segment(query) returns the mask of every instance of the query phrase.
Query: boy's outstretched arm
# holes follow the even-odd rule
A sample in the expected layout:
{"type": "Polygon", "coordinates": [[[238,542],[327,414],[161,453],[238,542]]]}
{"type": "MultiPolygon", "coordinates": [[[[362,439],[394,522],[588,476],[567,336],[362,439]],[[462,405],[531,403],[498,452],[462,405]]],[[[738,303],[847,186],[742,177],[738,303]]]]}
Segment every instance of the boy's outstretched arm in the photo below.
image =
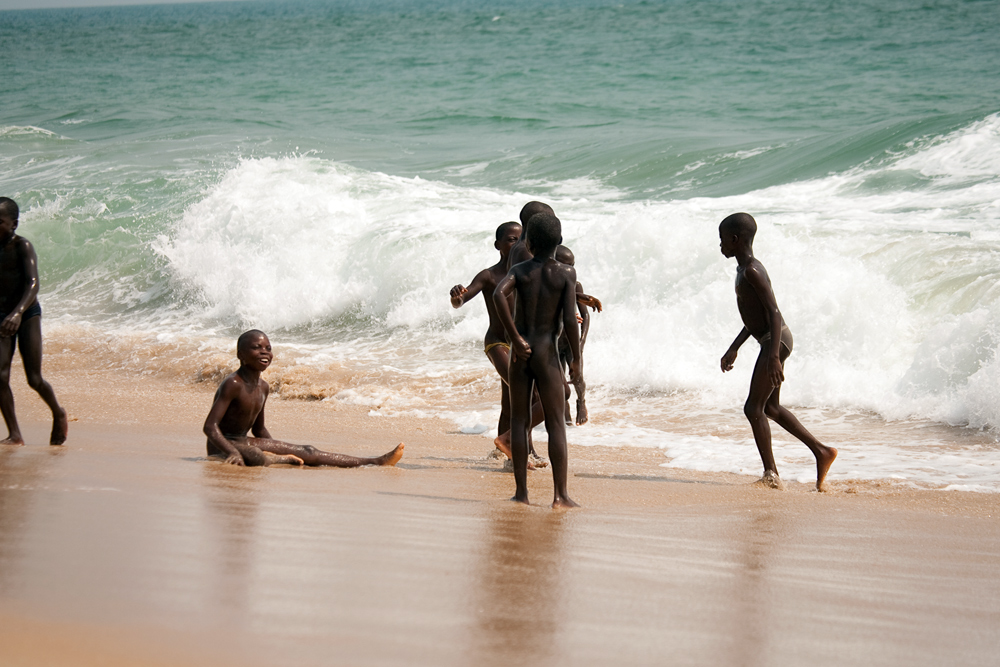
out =
{"type": "Polygon", "coordinates": [[[227,454],[226,463],[243,467],[244,463],[242,456],[229,440],[223,435],[219,426],[221,421],[233,400],[239,392],[239,387],[231,381],[226,381],[211,408],[203,427],[203,431],[213,445],[227,454]]]}
{"type": "Polygon", "coordinates": [[[39,284],[36,254],[31,243],[26,239],[19,236],[16,240],[22,261],[22,269],[25,280],[25,289],[20,300],[15,307],[0,324],[0,336],[12,336],[19,330],[23,313],[36,299],[39,288],[39,284]]]}
{"type": "Polygon", "coordinates": [[[744,271],[744,277],[756,292],[760,301],[768,316],[770,336],[769,343],[767,371],[773,387],[777,387],[784,381],[783,372],[780,356],[780,346],[781,332],[783,320],[766,273],[762,265],[755,261],[744,271]]]}
{"type": "Polygon", "coordinates": [[[509,272],[498,284],[494,292],[493,297],[498,316],[512,344],[512,360],[516,356],[523,359],[529,358],[531,354],[531,349],[526,340],[521,336],[516,327],[509,305],[508,298],[515,288],[517,282],[514,272],[509,272]]]}
{"type": "Polygon", "coordinates": [[[750,332],[744,326],[743,328],[721,359],[721,366],[722,372],[726,372],[732,369],[738,353],[739,348],[743,345],[750,336],[750,332]]]}
{"type": "Polygon", "coordinates": [[[450,291],[451,306],[457,309],[480,293],[484,287],[485,281],[488,276],[488,271],[484,270],[479,273],[473,280],[467,288],[460,284],[453,287],[450,291]]]}

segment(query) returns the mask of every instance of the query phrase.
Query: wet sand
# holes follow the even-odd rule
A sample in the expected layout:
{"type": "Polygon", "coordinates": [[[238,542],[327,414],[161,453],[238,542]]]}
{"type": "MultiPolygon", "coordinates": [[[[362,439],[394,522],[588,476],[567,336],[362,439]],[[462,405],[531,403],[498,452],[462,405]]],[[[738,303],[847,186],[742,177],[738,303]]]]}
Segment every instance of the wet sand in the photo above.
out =
{"type": "Polygon", "coordinates": [[[571,447],[569,491],[582,510],[552,511],[550,472],[530,473],[531,508],[509,503],[514,479],[491,459],[485,438],[459,435],[445,421],[366,417],[366,409],[328,403],[274,400],[268,407],[268,427],[276,437],[353,454],[378,454],[405,440],[407,453],[399,467],[375,469],[240,469],[205,460],[201,427],[214,386],[59,366],[48,377],[73,419],[67,447],[47,447],[49,425],[44,406],[15,370],[15,394],[28,446],[0,448],[0,665],[599,665],[612,664],[731,665],[993,665],[1000,650],[1000,510],[997,495],[908,489],[891,483],[833,482],[825,495],[793,482],[785,493],[758,488],[746,477],[661,468],[662,455],[649,450],[571,447]]]}

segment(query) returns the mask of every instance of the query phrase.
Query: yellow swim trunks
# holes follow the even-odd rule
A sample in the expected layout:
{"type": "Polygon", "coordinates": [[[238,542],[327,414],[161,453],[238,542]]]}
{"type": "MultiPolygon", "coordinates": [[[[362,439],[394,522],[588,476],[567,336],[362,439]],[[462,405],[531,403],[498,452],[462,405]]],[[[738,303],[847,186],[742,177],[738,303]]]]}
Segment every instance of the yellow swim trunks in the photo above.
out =
{"type": "Polygon", "coordinates": [[[488,355],[491,350],[495,347],[500,346],[505,347],[509,352],[510,346],[505,342],[496,342],[485,345],[485,349],[484,352],[488,355]]]}

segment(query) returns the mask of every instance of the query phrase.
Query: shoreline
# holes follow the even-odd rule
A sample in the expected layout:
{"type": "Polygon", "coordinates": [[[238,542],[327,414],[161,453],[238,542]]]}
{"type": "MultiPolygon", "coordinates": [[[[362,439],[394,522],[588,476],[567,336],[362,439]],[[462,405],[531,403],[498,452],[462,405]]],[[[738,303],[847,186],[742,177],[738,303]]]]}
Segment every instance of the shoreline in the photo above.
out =
{"type": "Polygon", "coordinates": [[[330,469],[236,468],[206,460],[201,426],[215,388],[104,370],[46,370],[71,418],[69,442],[49,448],[47,411],[16,368],[12,382],[27,446],[0,448],[0,645],[13,665],[435,664],[662,664],[799,664],[990,663],[1000,645],[994,626],[1000,607],[1000,524],[994,494],[915,489],[893,482],[833,482],[825,494],[791,481],[783,493],[757,487],[748,476],[664,468],[657,449],[570,446],[569,491],[581,510],[550,510],[552,479],[548,469],[529,474],[530,508],[509,502],[514,481],[489,454],[489,440],[463,434],[442,419],[367,417],[368,408],[295,400],[269,401],[267,426],[276,437],[353,454],[380,454],[404,440],[407,452],[397,468],[330,469]]]}

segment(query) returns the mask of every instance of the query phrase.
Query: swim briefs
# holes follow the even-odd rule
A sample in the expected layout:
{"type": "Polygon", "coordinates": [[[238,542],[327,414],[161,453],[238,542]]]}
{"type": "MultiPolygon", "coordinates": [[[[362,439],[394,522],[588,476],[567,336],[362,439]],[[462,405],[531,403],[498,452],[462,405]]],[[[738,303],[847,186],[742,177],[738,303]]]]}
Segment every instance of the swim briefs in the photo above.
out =
{"type": "MultiPolygon", "coordinates": [[[[789,354],[792,352],[793,344],[793,338],[789,328],[787,325],[782,325],[780,337],[780,342],[787,350],[789,354]]],[[[771,336],[770,332],[766,333],[758,340],[762,348],[769,343],[771,336]]]]}

